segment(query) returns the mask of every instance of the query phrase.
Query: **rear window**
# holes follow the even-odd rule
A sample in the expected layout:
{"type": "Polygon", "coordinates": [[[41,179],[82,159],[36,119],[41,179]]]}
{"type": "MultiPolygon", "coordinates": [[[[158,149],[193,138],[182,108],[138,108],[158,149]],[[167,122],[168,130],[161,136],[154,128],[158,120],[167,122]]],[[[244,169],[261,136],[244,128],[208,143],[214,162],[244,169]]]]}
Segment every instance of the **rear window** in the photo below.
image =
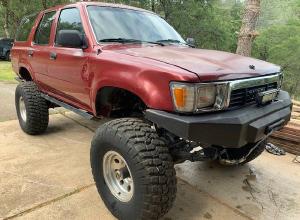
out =
{"type": "Polygon", "coordinates": [[[48,45],[49,43],[51,31],[52,24],[54,20],[56,12],[57,11],[53,11],[51,12],[45,13],[38,27],[35,35],[34,42],[39,45],[48,45]]]}
{"type": "Polygon", "coordinates": [[[38,14],[32,14],[34,15],[27,16],[22,19],[17,32],[16,37],[16,41],[27,41],[30,33],[38,14]]]}

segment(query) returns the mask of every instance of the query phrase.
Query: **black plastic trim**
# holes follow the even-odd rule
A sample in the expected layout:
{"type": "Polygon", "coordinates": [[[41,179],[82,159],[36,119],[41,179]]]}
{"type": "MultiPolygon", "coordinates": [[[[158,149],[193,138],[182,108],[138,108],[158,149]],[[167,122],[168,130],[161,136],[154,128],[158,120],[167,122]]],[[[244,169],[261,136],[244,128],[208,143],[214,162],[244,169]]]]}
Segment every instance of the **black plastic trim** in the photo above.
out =
{"type": "Polygon", "coordinates": [[[41,93],[41,95],[42,97],[50,102],[55,104],[61,107],[63,107],[89,120],[93,119],[94,117],[93,115],[87,112],[86,111],[72,106],[53,97],[50,96],[43,93],[41,93]]]}

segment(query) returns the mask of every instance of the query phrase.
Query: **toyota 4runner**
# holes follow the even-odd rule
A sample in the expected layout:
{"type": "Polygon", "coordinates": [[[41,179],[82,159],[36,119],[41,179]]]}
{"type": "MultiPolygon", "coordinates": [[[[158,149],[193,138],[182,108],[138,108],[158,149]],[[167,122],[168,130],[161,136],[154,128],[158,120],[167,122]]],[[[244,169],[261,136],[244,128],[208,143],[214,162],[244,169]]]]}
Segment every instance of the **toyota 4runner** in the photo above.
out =
{"type": "Polygon", "coordinates": [[[285,125],[290,119],[292,104],[288,93],[281,90],[283,76],[279,67],[270,63],[225,52],[195,48],[187,42],[161,17],[149,11],[122,5],[87,2],[82,2],[69,5],[54,7],[40,13],[25,17],[21,22],[11,54],[13,68],[20,81],[15,94],[16,108],[21,128],[30,135],[37,135],[46,131],[49,119],[48,109],[61,106],[73,111],[89,119],[105,117],[116,118],[99,127],[92,141],[90,155],[92,173],[99,193],[111,213],[121,219],[156,219],[164,215],[171,207],[176,195],[176,178],[174,164],[188,160],[193,161],[215,160],[227,165],[237,165],[244,164],[254,159],[262,153],[268,136],[285,125]]]}

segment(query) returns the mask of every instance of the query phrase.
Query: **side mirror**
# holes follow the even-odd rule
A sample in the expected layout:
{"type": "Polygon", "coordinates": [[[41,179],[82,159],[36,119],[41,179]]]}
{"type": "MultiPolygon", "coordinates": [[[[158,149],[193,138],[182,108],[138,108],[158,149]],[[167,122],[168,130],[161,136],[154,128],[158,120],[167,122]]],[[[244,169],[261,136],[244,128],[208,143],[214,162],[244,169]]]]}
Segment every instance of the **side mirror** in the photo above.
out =
{"type": "Polygon", "coordinates": [[[186,41],[187,44],[192,47],[195,47],[195,39],[193,38],[187,38],[186,41]]]}
{"type": "Polygon", "coordinates": [[[84,36],[77,30],[60,30],[58,33],[56,43],[59,46],[73,48],[83,48],[81,49],[87,48],[87,45],[84,36]]]}

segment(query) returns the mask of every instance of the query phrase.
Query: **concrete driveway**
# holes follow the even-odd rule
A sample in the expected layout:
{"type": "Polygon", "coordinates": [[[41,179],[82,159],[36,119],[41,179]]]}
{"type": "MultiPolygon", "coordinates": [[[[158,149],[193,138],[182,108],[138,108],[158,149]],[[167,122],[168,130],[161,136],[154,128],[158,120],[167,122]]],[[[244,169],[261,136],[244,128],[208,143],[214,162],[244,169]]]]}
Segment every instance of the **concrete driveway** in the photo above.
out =
{"type": "MultiPolygon", "coordinates": [[[[28,136],[19,129],[18,121],[13,120],[0,123],[0,219],[114,219],[99,197],[92,179],[89,161],[89,152],[90,144],[94,131],[103,121],[98,122],[85,120],[71,113],[51,115],[49,128],[46,134],[39,136],[28,136]]],[[[173,208],[164,218],[166,220],[187,219],[300,219],[300,164],[292,162],[294,155],[288,155],[280,157],[264,153],[261,157],[248,165],[241,167],[223,167],[213,163],[186,163],[176,166],[178,181],[178,189],[177,198],[173,208]]]]}
{"type": "Polygon", "coordinates": [[[15,89],[17,85],[17,83],[11,82],[0,82],[0,122],[7,120],[9,120],[16,119],[15,104],[15,89]]]}

